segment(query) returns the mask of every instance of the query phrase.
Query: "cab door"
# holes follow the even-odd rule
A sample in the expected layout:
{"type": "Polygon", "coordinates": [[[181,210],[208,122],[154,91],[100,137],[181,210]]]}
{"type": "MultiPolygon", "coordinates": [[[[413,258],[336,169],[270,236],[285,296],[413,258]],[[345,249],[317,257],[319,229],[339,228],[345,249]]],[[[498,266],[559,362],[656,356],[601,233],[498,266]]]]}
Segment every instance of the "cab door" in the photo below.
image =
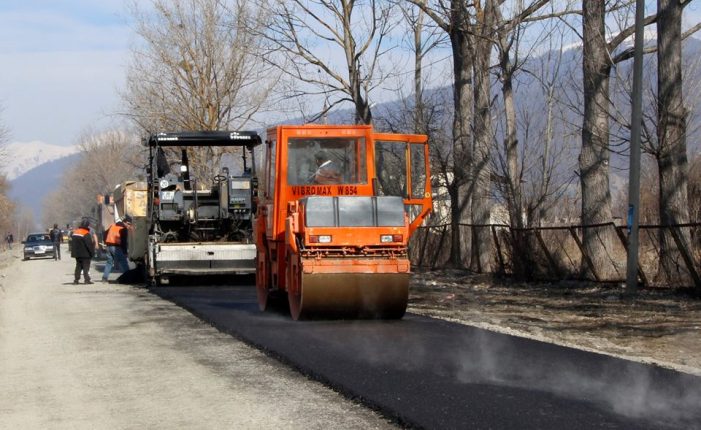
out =
{"type": "Polygon", "coordinates": [[[405,208],[410,220],[410,235],[417,228],[432,209],[428,144],[427,135],[413,135],[373,133],[374,149],[374,176],[373,183],[375,195],[401,196],[404,200],[405,208]]]}

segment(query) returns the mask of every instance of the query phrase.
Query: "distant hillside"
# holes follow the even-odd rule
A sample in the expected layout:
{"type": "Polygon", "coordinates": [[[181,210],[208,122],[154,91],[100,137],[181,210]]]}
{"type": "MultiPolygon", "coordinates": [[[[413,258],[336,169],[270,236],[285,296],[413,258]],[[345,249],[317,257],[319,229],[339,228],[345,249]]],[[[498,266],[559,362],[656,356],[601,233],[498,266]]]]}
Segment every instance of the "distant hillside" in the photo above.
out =
{"type": "MultiPolygon", "coordinates": [[[[74,154],[39,165],[11,181],[10,198],[17,202],[22,206],[30,209],[34,214],[34,219],[38,222],[41,220],[43,203],[45,198],[56,189],[65,171],[75,165],[80,158],[80,154],[74,154]]],[[[62,220],[56,220],[57,223],[62,220]]]]}
{"type": "Polygon", "coordinates": [[[4,172],[10,181],[22,175],[32,169],[47,162],[55,160],[77,153],[79,149],[75,146],[64,146],[54,145],[38,141],[31,141],[29,142],[15,142],[11,143],[6,146],[7,158],[7,162],[3,169],[3,174],[4,172]]]}

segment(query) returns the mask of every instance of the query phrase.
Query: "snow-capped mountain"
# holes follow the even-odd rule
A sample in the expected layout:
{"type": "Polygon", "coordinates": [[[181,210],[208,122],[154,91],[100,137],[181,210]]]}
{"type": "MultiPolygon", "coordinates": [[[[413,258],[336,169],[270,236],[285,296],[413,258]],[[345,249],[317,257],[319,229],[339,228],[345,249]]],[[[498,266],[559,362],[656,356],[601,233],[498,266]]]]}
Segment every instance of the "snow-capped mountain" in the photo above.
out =
{"type": "Polygon", "coordinates": [[[28,142],[14,142],[7,145],[6,150],[7,157],[2,167],[2,171],[10,181],[18,177],[32,169],[42,164],[49,162],[77,153],[80,150],[75,146],[63,146],[48,144],[41,141],[32,141],[28,142]]]}

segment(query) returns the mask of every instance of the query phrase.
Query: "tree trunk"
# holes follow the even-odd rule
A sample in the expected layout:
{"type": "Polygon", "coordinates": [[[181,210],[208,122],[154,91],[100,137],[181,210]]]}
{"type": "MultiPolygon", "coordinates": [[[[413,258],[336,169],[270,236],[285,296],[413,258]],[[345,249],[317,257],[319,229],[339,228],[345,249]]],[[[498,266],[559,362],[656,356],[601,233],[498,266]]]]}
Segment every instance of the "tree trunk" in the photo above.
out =
{"type": "MultiPolygon", "coordinates": [[[[582,132],[582,146],[579,159],[582,205],[581,222],[584,226],[612,221],[611,200],[609,182],[609,78],[611,67],[605,36],[605,2],[595,1],[583,1],[583,68],[584,114],[582,132]]],[[[584,250],[592,260],[600,279],[610,279],[614,271],[612,261],[607,255],[607,250],[611,249],[613,232],[607,228],[584,228],[583,233],[584,250]]]]}
{"type": "Polygon", "coordinates": [[[423,23],[424,13],[420,8],[419,12],[414,30],[414,95],[415,102],[414,111],[414,132],[420,134],[427,134],[428,130],[425,119],[423,96],[422,73],[422,60],[423,58],[422,35],[424,27],[423,23]]]}
{"type": "MultiPolygon", "coordinates": [[[[462,185],[469,181],[472,162],[472,155],[470,121],[472,110],[471,80],[472,62],[469,36],[458,29],[450,34],[451,44],[454,61],[454,101],[453,138],[454,142],[452,159],[453,179],[451,185],[455,187],[456,197],[451,197],[451,225],[456,227],[460,222],[460,216],[464,205],[470,198],[469,192],[464,195],[459,190],[463,189],[462,185]]],[[[462,257],[459,230],[453,232],[453,242],[451,246],[451,261],[456,268],[462,266],[462,257]]],[[[461,22],[457,17],[455,22],[461,22]]]]}
{"type": "MultiPolygon", "coordinates": [[[[511,228],[523,228],[521,189],[520,176],[518,170],[518,143],[516,133],[516,114],[514,102],[512,66],[510,60],[508,49],[507,47],[502,53],[501,65],[502,87],[502,93],[504,106],[505,120],[505,128],[504,149],[506,156],[507,179],[508,183],[507,201],[509,214],[511,228]]],[[[501,45],[506,46],[506,41],[501,45]]]]}
{"type": "MultiPolygon", "coordinates": [[[[658,0],[657,40],[658,70],[658,130],[659,154],[657,159],[659,171],[659,211],[661,224],[666,226],[689,222],[687,197],[688,179],[688,169],[686,143],[686,131],[687,111],[683,103],[682,83],[681,30],[682,6],[678,0],[658,0]]],[[[663,229],[660,239],[660,263],[658,275],[664,280],[674,279],[688,281],[688,273],[681,259],[679,251],[668,230],[663,229]]],[[[691,243],[688,231],[681,237],[686,244],[691,243]]]]}
{"type": "Polygon", "coordinates": [[[554,84],[549,83],[547,87],[546,96],[547,107],[545,137],[543,144],[543,153],[541,163],[541,176],[540,193],[541,197],[534,212],[536,218],[533,225],[541,227],[546,217],[545,198],[548,192],[550,183],[550,172],[549,168],[550,148],[552,147],[554,122],[553,113],[554,101],[554,84]]]}
{"type": "Polygon", "coordinates": [[[363,95],[363,81],[360,71],[360,63],[357,56],[357,46],[352,31],[353,24],[352,19],[355,3],[351,2],[341,2],[342,9],[341,22],[343,28],[344,40],[343,46],[345,51],[346,63],[348,70],[349,92],[355,107],[355,120],[356,124],[372,124],[372,115],[368,100],[363,95]]]}
{"type": "Polygon", "coordinates": [[[460,198],[459,187],[454,183],[449,187],[450,205],[451,214],[450,223],[451,228],[450,233],[451,243],[450,266],[454,268],[462,268],[461,236],[460,231],[460,198]]]}
{"type": "Polygon", "coordinates": [[[363,97],[362,86],[362,81],[360,77],[360,72],[357,61],[354,65],[349,65],[349,80],[351,88],[351,95],[355,108],[355,122],[358,124],[372,124],[372,116],[370,107],[367,99],[363,97]]]}
{"type": "MultiPolygon", "coordinates": [[[[506,162],[506,195],[510,226],[514,228],[523,228],[523,207],[521,183],[519,171],[516,110],[514,101],[513,84],[513,78],[516,68],[511,60],[511,49],[514,49],[514,43],[518,38],[517,33],[521,31],[517,27],[505,26],[498,31],[499,61],[499,71],[504,108],[505,130],[503,143],[506,162]],[[510,35],[513,30],[516,34],[510,35]]],[[[495,8],[496,19],[499,23],[503,23],[504,19],[499,8],[495,8]]]]}
{"type": "MultiPolygon", "coordinates": [[[[492,45],[494,10],[495,5],[492,0],[487,0],[483,12],[477,16],[478,21],[475,25],[477,34],[473,40],[474,63],[473,72],[475,81],[474,86],[474,139],[473,166],[472,218],[473,224],[482,225],[489,224],[491,208],[491,168],[490,160],[493,141],[491,117],[491,103],[489,65],[492,45]]],[[[492,242],[489,227],[473,227],[472,232],[470,267],[474,272],[490,272],[492,264],[492,242]]]]}

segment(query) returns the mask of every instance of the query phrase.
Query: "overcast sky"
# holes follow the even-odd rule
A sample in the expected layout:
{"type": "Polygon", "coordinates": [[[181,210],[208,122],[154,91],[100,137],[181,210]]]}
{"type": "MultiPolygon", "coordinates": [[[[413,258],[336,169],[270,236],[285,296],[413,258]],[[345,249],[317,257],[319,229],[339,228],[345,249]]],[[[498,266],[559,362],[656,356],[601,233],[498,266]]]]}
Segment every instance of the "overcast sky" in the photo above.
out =
{"type": "MultiPolygon", "coordinates": [[[[12,132],[11,142],[24,142],[36,140],[59,145],[73,145],[81,132],[90,126],[100,128],[119,121],[110,115],[117,110],[119,101],[117,91],[124,83],[124,72],[128,59],[128,48],[134,41],[123,0],[0,0],[0,105],[5,109],[0,115],[0,119],[12,132]]],[[[701,20],[701,0],[694,0],[685,13],[685,24],[701,20]]],[[[648,10],[652,10],[652,2],[648,2],[648,10]]]]}
{"type": "Polygon", "coordinates": [[[118,106],[117,90],[123,83],[125,66],[128,60],[128,45],[133,42],[122,0],[1,0],[0,5],[0,102],[4,109],[1,115],[2,120],[11,131],[11,142],[39,140],[50,144],[71,145],[83,129],[92,124],[98,127],[109,125],[113,119],[109,116],[118,106]]]}

